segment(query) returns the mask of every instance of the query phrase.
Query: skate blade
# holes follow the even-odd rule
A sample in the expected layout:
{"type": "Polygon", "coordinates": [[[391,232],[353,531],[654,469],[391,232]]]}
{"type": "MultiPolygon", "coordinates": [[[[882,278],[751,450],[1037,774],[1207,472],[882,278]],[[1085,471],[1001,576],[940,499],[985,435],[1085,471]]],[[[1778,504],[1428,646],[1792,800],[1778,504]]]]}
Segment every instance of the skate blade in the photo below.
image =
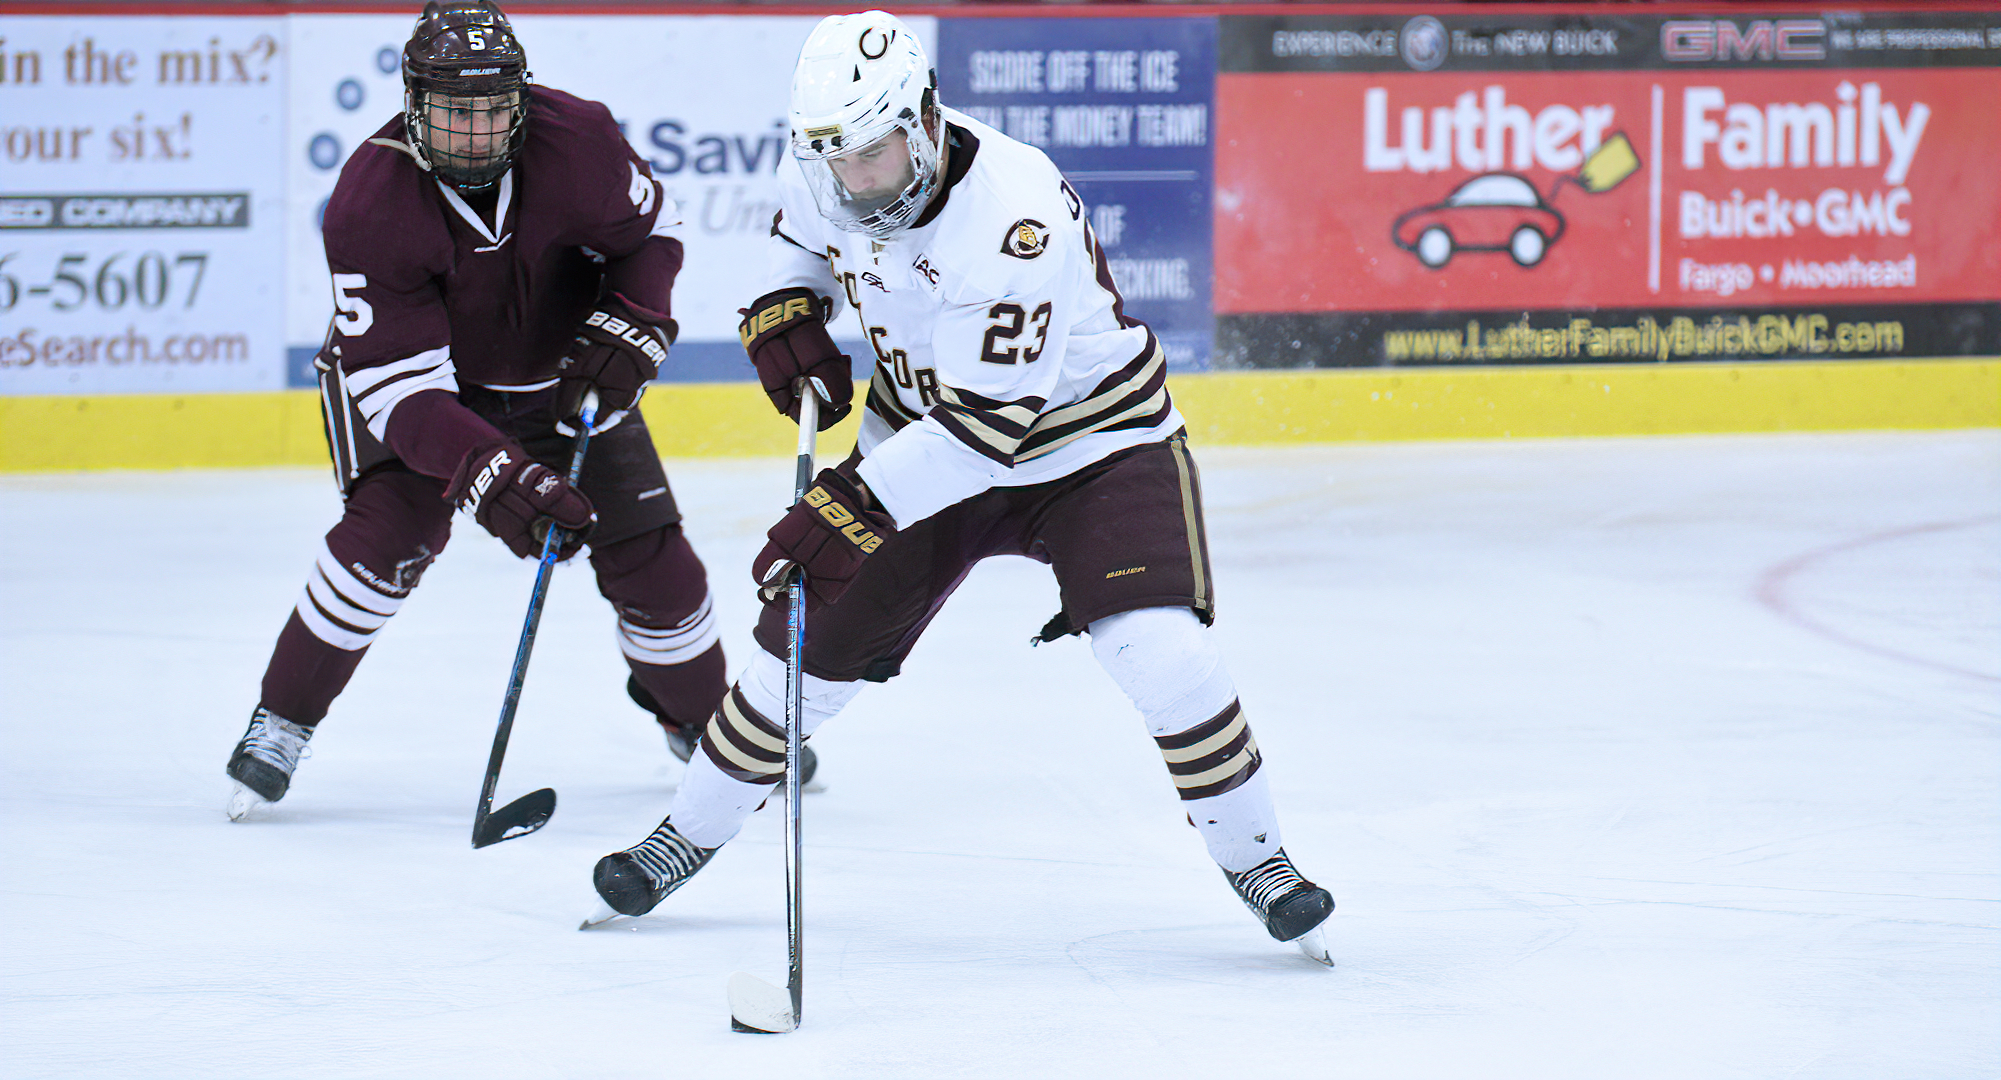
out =
{"type": "Polygon", "coordinates": [[[1322,926],[1316,926],[1293,941],[1307,958],[1329,967],[1336,966],[1326,944],[1322,926]]]}
{"type": "Polygon", "coordinates": [[[757,977],[744,972],[735,972],[728,981],[728,993],[733,1030],[750,1033],[789,1033],[799,1026],[799,1015],[794,1011],[791,995],[788,989],[772,985],[757,977]]]}
{"type": "Polygon", "coordinates": [[[226,814],[229,820],[235,822],[245,821],[257,808],[270,804],[239,782],[233,782],[233,790],[226,808],[226,814]]]}
{"type": "Polygon", "coordinates": [[[587,931],[619,919],[627,917],[613,909],[607,904],[600,901],[595,910],[581,922],[578,928],[581,931],[587,931]]]}

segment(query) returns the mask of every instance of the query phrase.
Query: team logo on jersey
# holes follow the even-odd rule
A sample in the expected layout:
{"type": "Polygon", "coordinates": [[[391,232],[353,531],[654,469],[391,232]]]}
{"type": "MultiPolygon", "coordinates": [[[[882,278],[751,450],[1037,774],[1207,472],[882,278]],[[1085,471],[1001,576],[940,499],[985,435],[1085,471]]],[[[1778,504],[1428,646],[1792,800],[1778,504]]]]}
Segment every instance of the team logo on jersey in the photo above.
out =
{"type": "Polygon", "coordinates": [[[861,280],[866,284],[872,286],[885,293],[889,292],[882,278],[871,272],[866,272],[861,275],[861,280]]]}
{"type": "Polygon", "coordinates": [[[1051,233],[1049,227],[1033,219],[1021,219],[1008,228],[1000,248],[1003,254],[1022,259],[1032,259],[1045,252],[1051,233]]]}
{"type": "Polygon", "coordinates": [[[928,255],[920,255],[912,265],[913,272],[924,278],[934,287],[938,284],[939,272],[928,262],[928,255]]]}

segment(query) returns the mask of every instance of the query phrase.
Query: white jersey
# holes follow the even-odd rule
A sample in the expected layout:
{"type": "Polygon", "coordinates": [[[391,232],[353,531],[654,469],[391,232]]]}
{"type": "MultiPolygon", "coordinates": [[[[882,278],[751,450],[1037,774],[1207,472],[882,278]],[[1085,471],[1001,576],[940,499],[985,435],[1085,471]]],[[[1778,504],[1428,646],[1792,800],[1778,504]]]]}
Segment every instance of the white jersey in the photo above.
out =
{"type": "Polygon", "coordinates": [[[862,476],[883,508],[903,527],[994,486],[1024,486],[1058,479],[1124,448],[1166,439],[1184,424],[1165,390],[1165,357],[1151,330],[1127,315],[1077,194],[1044,153],[951,109],[945,111],[953,141],[938,195],[914,225],[883,242],[837,230],[820,216],[797,163],[788,154],[780,168],[782,210],[773,224],[767,290],[803,287],[856,307],[876,361],[858,440],[862,476]]]}

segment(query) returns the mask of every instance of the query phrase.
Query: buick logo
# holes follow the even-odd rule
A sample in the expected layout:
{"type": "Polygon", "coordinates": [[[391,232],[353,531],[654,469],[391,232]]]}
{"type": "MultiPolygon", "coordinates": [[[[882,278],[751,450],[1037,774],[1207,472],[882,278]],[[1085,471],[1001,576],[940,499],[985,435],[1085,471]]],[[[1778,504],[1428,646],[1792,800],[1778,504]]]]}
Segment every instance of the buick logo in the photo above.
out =
{"type": "Polygon", "coordinates": [[[1418,71],[1431,71],[1441,66],[1448,55],[1448,38],[1444,27],[1435,17],[1419,16],[1408,21],[1400,31],[1399,46],[1402,57],[1409,67],[1418,71]]]}

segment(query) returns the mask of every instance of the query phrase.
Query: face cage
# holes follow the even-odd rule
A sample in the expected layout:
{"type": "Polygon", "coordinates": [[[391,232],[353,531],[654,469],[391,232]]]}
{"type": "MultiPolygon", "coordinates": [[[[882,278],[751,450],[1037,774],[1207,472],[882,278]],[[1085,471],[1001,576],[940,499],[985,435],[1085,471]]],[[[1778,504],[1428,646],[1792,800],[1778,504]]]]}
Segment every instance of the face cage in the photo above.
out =
{"type": "Polygon", "coordinates": [[[528,93],[525,81],[505,89],[449,92],[433,89],[406,92],[406,123],[413,145],[421,152],[439,178],[462,192],[478,192],[491,187],[505,174],[525,141],[528,93]],[[490,152],[478,155],[453,153],[449,148],[451,134],[472,135],[472,130],[453,127],[447,100],[458,98],[498,97],[511,92],[517,100],[510,113],[505,139],[495,138],[490,152]],[[446,128],[430,123],[431,104],[434,97],[448,116],[446,128]]]}
{"type": "Polygon", "coordinates": [[[842,231],[883,239],[901,230],[919,216],[938,186],[938,149],[919,124],[898,124],[894,130],[905,131],[910,179],[900,191],[885,195],[860,197],[852,195],[834,172],[832,162],[864,151],[892,135],[887,134],[860,147],[833,154],[822,155],[794,150],[821,215],[842,231]]]}

